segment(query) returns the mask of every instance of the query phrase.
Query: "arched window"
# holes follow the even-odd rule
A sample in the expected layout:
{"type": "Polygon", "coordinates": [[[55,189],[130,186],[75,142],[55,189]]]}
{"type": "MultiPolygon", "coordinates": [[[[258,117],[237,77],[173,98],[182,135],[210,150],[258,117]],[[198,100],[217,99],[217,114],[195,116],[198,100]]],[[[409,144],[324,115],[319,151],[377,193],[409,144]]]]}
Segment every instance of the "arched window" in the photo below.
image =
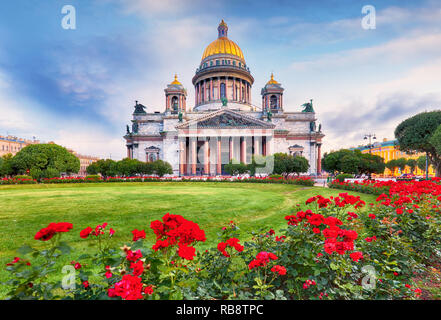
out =
{"type": "Polygon", "coordinates": [[[224,98],[226,96],[225,83],[221,83],[220,87],[221,93],[221,98],[224,98]]]}
{"type": "Polygon", "coordinates": [[[273,109],[277,109],[278,107],[277,97],[276,95],[272,95],[270,98],[270,108],[273,109]]]}
{"type": "Polygon", "coordinates": [[[178,111],[178,97],[174,96],[172,98],[172,104],[171,102],[172,110],[174,111],[178,111]]]}

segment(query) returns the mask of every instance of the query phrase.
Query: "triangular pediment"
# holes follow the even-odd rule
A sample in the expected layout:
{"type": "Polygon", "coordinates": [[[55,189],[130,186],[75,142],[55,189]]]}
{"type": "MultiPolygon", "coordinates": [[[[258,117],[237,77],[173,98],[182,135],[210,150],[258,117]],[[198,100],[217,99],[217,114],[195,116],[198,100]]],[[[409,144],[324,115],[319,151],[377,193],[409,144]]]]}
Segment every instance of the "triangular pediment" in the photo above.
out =
{"type": "Polygon", "coordinates": [[[217,128],[215,129],[224,128],[248,128],[271,129],[276,126],[270,122],[257,119],[251,116],[245,115],[245,114],[227,109],[223,109],[209,114],[196,119],[193,119],[176,127],[177,129],[198,128],[210,128],[208,129],[217,128]]]}

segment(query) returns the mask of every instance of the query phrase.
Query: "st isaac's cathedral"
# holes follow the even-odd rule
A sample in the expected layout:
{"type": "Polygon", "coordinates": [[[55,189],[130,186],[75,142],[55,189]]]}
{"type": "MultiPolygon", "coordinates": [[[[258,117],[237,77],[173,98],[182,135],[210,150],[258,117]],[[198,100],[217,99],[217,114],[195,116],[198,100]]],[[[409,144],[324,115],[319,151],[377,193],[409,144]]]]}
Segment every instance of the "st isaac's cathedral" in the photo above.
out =
{"type": "Polygon", "coordinates": [[[224,165],[232,161],[250,163],[254,154],[266,156],[280,152],[295,155],[301,155],[308,159],[310,166],[308,173],[314,175],[321,173],[321,146],[324,135],[321,131],[321,126],[316,127],[316,115],[311,102],[306,103],[293,112],[284,111],[283,86],[272,77],[261,90],[262,102],[260,107],[251,103],[251,90],[254,80],[240,47],[228,37],[228,25],[222,20],[218,27],[218,38],[207,46],[192,81],[195,91],[195,99],[193,108],[187,107],[187,91],[176,77],[165,89],[165,112],[148,112],[148,108],[136,102],[131,129],[128,125],[125,137],[128,157],[142,161],[152,161],[160,159],[171,163],[175,175],[224,175],[224,165]]]}

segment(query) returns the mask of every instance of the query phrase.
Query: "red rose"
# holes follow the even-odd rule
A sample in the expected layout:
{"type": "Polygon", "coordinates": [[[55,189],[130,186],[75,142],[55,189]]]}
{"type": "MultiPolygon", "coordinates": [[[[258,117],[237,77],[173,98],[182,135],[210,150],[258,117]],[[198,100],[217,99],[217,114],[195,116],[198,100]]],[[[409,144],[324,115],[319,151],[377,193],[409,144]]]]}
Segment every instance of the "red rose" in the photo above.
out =
{"type": "Polygon", "coordinates": [[[190,247],[185,245],[179,244],[178,255],[182,258],[188,260],[193,260],[194,256],[196,255],[195,253],[195,249],[194,247],[190,247]]]}
{"type": "Polygon", "coordinates": [[[132,241],[136,241],[140,239],[145,239],[146,237],[145,230],[138,230],[136,229],[132,231],[133,237],[132,241]]]}
{"type": "Polygon", "coordinates": [[[80,232],[80,237],[84,239],[88,237],[93,230],[90,226],[84,229],[80,232]]]}

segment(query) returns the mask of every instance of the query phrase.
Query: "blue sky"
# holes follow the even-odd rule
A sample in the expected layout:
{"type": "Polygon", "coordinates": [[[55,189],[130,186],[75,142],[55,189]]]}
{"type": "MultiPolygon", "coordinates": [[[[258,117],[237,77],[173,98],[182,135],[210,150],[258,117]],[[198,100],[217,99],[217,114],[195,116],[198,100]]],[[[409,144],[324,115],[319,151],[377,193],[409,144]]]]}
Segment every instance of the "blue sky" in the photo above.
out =
{"type": "Polygon", "coordinates": [[[364,133],[375,132],[379,138],[393,138],[394,127],[403,119],[418,112],[441,108],[441,6],[438,1],[357,1],[353,0],[315,1],[279,1],[235,0],[230,1],[140,0],[4,0],[0,5],[0,135],[11,134],[26,138],[36,137],[44,141],[54,141],[82,153],[118,159],[125,155],[123,135],[131,117],[135,100],[139,100],[151,111],[162,111],[165,105],[163,90],[176,73],[188,91],[189,105],[195,100],[191,80],[205,47],[217,37],[217,25],[222,18],[229,24],[229,37],[241,47],[255,80],[252,92],[253,103],[260,105],[260,91],[272,72],[285,89],[284,103],[286,111],[299,111],[301,104],[313,98],[318,119],[326,136],[324,142],[324,151],[361,144],[364,133]],[[376,10],[376,30],[364,30],[361,26],[361,7],[372,4],[376,10]],[[76,10],[76,30],[64,30],[61,26],[63,5],[73,5],[76,10]]]}

